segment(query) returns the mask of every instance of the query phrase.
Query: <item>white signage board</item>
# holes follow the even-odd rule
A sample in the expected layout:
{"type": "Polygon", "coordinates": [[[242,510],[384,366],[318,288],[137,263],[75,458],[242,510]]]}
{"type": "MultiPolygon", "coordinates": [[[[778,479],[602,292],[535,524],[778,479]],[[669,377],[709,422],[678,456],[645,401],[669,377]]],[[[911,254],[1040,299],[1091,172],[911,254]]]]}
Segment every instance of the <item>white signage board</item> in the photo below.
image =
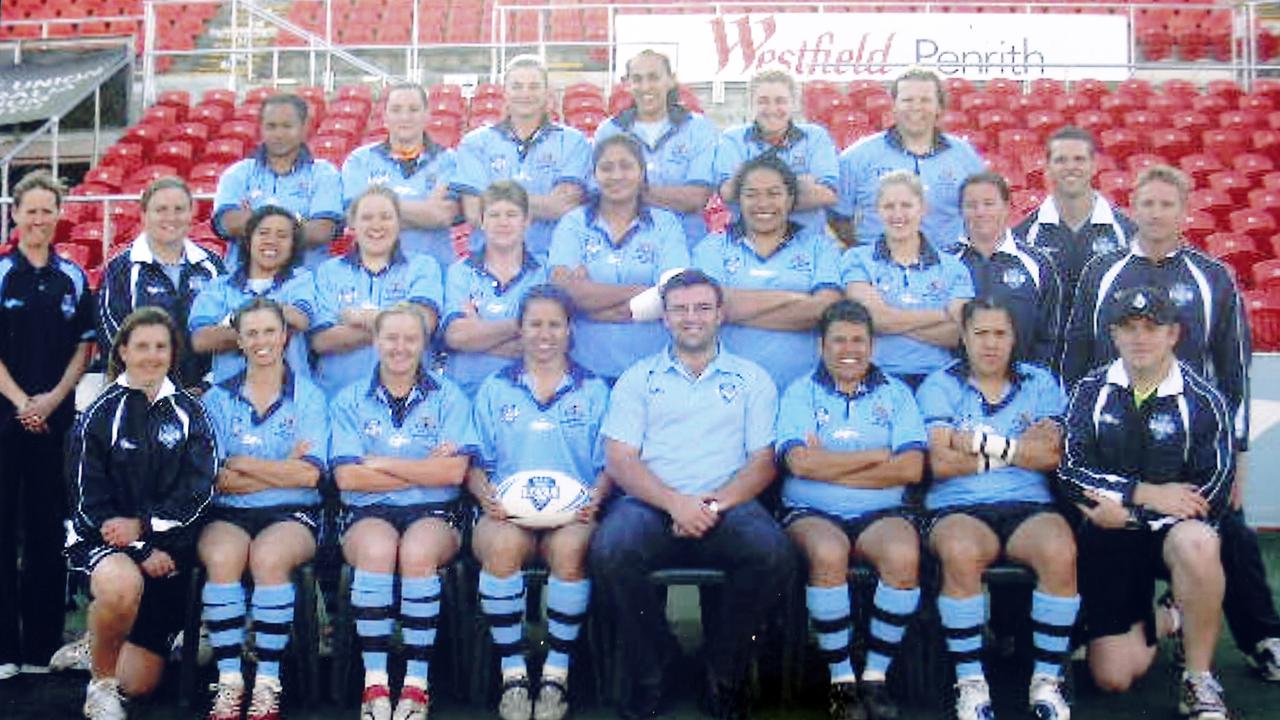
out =
{"type": "Polygon", "coordinates": [[[890,79],[909,64],[933,68],[943,76],[982,80],[997,78],[1032,80],[1037,78],[1123,80],[1131,75],[1128,19],[1125,15],[1087,14],[865,13],[748,13],[680,15],[616,15],[615,28],[618,67],[645,48],[671,56],[682,82],[746,81],[759,70],[773,68],[787,69],[800,80],[890,79]]]}

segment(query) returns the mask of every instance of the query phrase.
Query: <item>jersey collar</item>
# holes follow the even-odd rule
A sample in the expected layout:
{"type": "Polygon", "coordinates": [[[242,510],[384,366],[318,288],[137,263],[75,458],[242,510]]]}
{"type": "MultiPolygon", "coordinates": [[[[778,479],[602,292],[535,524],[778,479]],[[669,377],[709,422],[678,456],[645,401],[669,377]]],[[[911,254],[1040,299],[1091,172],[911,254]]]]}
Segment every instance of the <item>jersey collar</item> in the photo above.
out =
{"type": "Polygon", "coordinates": [[[903,142],[901,133],[895,125],[887,130],[885,134],[885,140],[891,147],[901,152],[918,157],[925,158],[934,156],[950,148],[951,143],[942,131],[935,130],[930,150],[922,155],[916,155],[907,149],[903,142]]]}
{"type": "Polygon", "coordinates": [[[499,292],[503,292],[512,287],[516,286],[524,278],[542,266],[534,256],[526,250],[523,254],[522,265],[516,275],[504,284],[500,280],[490,273],[484,264],[484,248],[469,256],[465,261],[472,271],[489,279],[493,282],[495,289],[499,292]]]}
{"type": "MultiPolygon", "coordinates": [[[[1093,206],[1089,220],[1091,225],[1113,225],[1117,223],[1114,211],[1110,203],[1099,193],[1095,191],[1093,206]]],[[[1054,198],[1051,194],[1041,205],[1037,211],[1037,219],[1039,223],[1047,225],[1057,225],[1061,223],[1061,215],[1054,198]]]]}
{"type": "Polygon", "coordinates": [[[746,139],[750,142],[759,143],[773,150],[790,148],[805,138],[805,134],[790,120],[786,129],[783,134],[781,144],[776,144],[768,140],[759,126],[758,122],[751,122],[746,131],[746,139]]]}
{"type": "Polygon", "coordinates": [[[762,261],[766,261],[782,252],[795,239],[802,229],[801,225],[789,220],[787,230],[782,240],[772,254],[767,257],[760,255],[749,241],[748,236],[748,231],[743,220],[739,218],[731,223],[726,230],[726,235],[732,242],[740,244],[746,250],[754,254],[762,261]]]}
{"type": "MultiPolygon", "coordinates": [[[[305,142],[299,148],[298,153],[293,165],[288,172],[277,176],[284,176],[291,175],[296,172],[301,168],[314,163],[314,157],[305,142]]],[[[255,161],[262,167],[275,174],[269,163],[265,145],[265,143],[261,143],[255,150],[252,156],[255,161]]]]}
{"type": "Polygon", "coordinates": [[[540,410],[544,411],[555,404],[563,396],[581,388],[586,379],[594,375],[569,357],[565,375],[553,395],[544,403],[539,401],[534,395],[528,381],[523,358],[519,358],[498,371],[499,375],[512,385],[524,391],[540,410]]]}
{"type": "MultiPolygon", "coordinates": [[[[166,377],[163,381],[161,387],[154,400],[151,404],[153,405],[177,393],[177,388],[170,378],[166,377]]],[[[127,373],[122,372],[116,380],[115,384],[131,391],[136,392],[145,396],[140,389],[134,388],[128,384],[127,373]]]]}
{"type": "Polygon", "coordinates": [[[868,371],[861,382],[852,393],[847,394],[839,389],[833,377],[821,360],[813,373],[814,382],[832,395],[836,395],[851,401],[858,398],[868,395],[881,386],[887,385],[888,381],[882,370],[876,364],[870,364],[868,371]]]}
{"type": "MultiPolygon", "coordinates": [[[[129,256],[132,263],[152,264],[157,262],[153,252],[150,247],[147,235],[143,231],[130,246],[129,256]]],[[[188,239],[183,240],[183,263],[193,265],[206,261],[209,257],[209,253],[188,239]]]]}
{"type": "MultiPolygon", "coordinates": [[[[914,267],[926,267],[940,263],[941,261],[937,251],[925,237],[921,234],[920,243],[919,258],[914,267]]],[[[873,251],[873,259],[884,262],[894,262],[885,237],[882,235],[877,241],[873,251]]]]}
{"type": "Polygon", "coordinates": [[[247,368],[217,384],[222,387],[236,400],[245,404],[250,408],[253,425],[259,425],[269,418],[283,405],[286,400],[291,400],[294,396],[295,381],[293,373],[286,362],[280,395],[267,409],[263,414],[259,415],[253,405],[243,393],[247,377],[247,368]]]}
{"type": "MultiPolygon", "coordinates": [[[[1161,397],[1181,395],[1184,391],[1184,381],[1181,362],[1175,360],[1171,365],[1168,373],[1157,387],[1156,396],[1161,397]]],[[[1131,379],[1128,375],[1121,359],[1116,359],[1108,367],[1106,373],[1106,380],[1108,384],[1128,389],[1131,385],[1131,379]]]]}

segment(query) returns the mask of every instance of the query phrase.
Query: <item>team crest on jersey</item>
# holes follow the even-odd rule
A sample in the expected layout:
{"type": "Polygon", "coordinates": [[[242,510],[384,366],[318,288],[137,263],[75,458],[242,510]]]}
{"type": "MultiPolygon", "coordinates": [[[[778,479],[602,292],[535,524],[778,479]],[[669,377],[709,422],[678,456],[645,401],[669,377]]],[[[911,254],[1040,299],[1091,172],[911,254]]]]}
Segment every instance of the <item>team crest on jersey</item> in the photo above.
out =
{"type": "Polygon", "coordinates": [[[1093,254],[1104,254],[1118,249],[1119,243],[1116,239],[1110,235],[1101,235],[1094,238],[1092,245],[1093,254]]]}
{"type": "Polygon", "coordinates": [[[793,171],[798,175],[806,174],[808,170],[808,159],[805,154],[803,149],[797,147],[791,154],[788,163],[793,171]]]}
{"type": "Polygon", "coordinates": [[[812,272],[812,260],[807,253],[800,252],[792,256],[788,263],[788,270],[806,274],[812,272]]]}
{"type": "Polygon", "coordinates": [[[575,400],[571,400],[562,405],[560,415],[562,420],[565,425],[580,425],[585,422],[586,416],[585,409],[580,401],[575,400]]]}
{"type": "Polygon", "coordinates": [[[826,425],[830,420],[830,414],[826,407],[818,407],[815,411],[814,416],[816,425],[820,428],[826,425]]]}
{"type": "Polygon", "coordinates": [[[637,263],[645,265],[650,265],[655,263],[656,259],[656,249],[653,243],[645,241],[637,243],[634,252],[634,258],[637,263]]]}
{"type": "Polygon", "coordinates": [[[406,296],[408,291],[407,286],[403,280],[397,278],[388,281],[385,291],[386,300],[395,301],[402,299],[406,296]]]}
{"type": "Polygon", "coordinates": [[[61,311],[65,319],[70,319],[74,316],[76,308],[75,305],[75,297],[70,293],[63,296],[61,303],[61,311]]]}
{"type": "Polygon", "coordinates": [[[945,295],[945,281],[941,278],[932,278],[926,285],[924,294],[927,299],[935,301],[939,301],[943,299],[945,295]]]}
{"type": "Polygon", "coordinates": [[[1018,268],[1006,268],[1002,276],[1002,280],[1005,285],[1014,289],[1022,287],[1028,279],[1028,275],[1018,268]]]}
{"type": "Polygon", "coordinates": [[[584,262],[592,262],[604,249],[604,243],[602,239],[593,234],[587,237],[583,245],[582,255],[584,262]]]}
{"type": "Polygon", "coordinates": [[[351,287],[340,288],[337,295],[340,306],[341,305],[346,306],[355,305],[357,294],[355,288],[351,287]]]}
{"type": "Polygon", "coordinates": [[[518,407],[513,404],[506,404],[500,410],[500,416],[502,421],[509,424],[514,422],[518,418],[520,413],[518,407]]]}
{"type": "Polygon", "coordinates": [[[507,158],[501,155],[493,155],[490,160],[490,171],[493,176],[498,177],[505,177],[509,169],[507,158]]]}
{"type": "Polygon", "coordinates": [[[1028,411],[1024,411],[1017,414],[1012,423],[1010,432],[1011,436],[1019,436],[1025,432],[1033,423],[1031,415],[1028,411]]]}
{"type": "Polygon", "coordinates": [[[881,402],[876,402],[872,408],[870,415],[870,419],[872,423],[878,426],[888,426],[891,420],[892,414],[890,408],[881,402]]]}
{"type": "Polygon", "coordinates": [[[723,265],[726,274],[732,276],[737,274],[742,269],[742,260],[737,254],[729,254],[724,259],[723,265]]]}
{"type": "Polygon", "coordinates": [[[387,443],[390,448],[398,449],[408,445],[412,440],[401,432],[397,431],[392,434],[388,439],[387,443]]]}
{"type": "Polygon", "coordinates": [[[262,446],[263,442],[261,437],[251,432],[244,432],[239,436],[240,446],[247,448],[254,448],[262,446]]]}
{"type": "Polygon", "coordinates": [[[291,438],[295,435],[297,424],[296,417],[289,415],[281,418],[275,427],[274,432],[277,437],[281,439],[287,439],[291,438]]]}
{"type": "Polygon", "coordinates": [[[736,397],[739,391],[739,387],[734,382],[721,382],[718,388],[719,393],[723,401],[727,404],[732,402],[736,397]]]}
{"type": "Polygon", "coordinates": [[[1166,440],[1174,435],[1177,429],[1177,426],[1172,416],[1165,414],[1159,414],[1151,417],[1148,424],[1149,429],[1155,439],[1159,441],[1166,440]]]}
{"type": "Polygon", "coordinates": [[[377,419],[369,419],[364,423],[363,430],[364,435],[370,438],[377,438],[382,436],[382,427],[381,422],[377,419]]]}
{"type": "Polygon", "coordinates": [[[688,142],[681,140],[673,142],[669,145],[672,159],[679,162],[683,162],[689,160],[691,156],[691,148],[688,142]]]}
{"type": "Polygon", "coordinates": [[[177,425],[168,423],[161,426],[156,439],[166,448],[172,450],[182,439],[182,429],[177,425]]]}
{"type": "Polygon", "coordinates": [[[532,476],[527,479],[521,493],[521,497],[528,500],[539,512],[551,502],[559,497],[559,488],[553,479],[545,476],[532,476]]]}
{"type": "Polygon", "coordinates": [[[559,162],[555,154],[551,151],[547,151],[538,155],[535,161],[535,165],[536,169],[544,173],[550,173],[555,171],[559,162]]]}
{"type": "Polygon", "coordinates": [[[1195,293],[1190,286],[1184,283],[1179,282],[1173,284],[1169,289],[1169,297],[1178,306],[1184,306],[1192,302],[1195,297],[1195,293]]]}
{"type": "Polygon", "coordinates": [[[201,275],[193,275],[188,278],[188,288],[192,291],[197,293],[203,289],[207,283],[207,279],[201,275]]]}

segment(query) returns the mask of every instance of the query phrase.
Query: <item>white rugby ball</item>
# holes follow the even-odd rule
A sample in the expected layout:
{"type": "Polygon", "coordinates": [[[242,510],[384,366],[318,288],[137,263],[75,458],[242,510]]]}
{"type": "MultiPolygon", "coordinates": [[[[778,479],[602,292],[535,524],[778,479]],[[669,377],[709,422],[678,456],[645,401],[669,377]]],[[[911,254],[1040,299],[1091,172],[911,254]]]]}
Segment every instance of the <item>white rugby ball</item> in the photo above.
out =
{"type": "Polygon", "coordinates": [[[524,527],[537,529],[558,527],[573,521],[578,510],[588,505],[591,499],[591,489],[575,477],[563,472],[551,470],[530,470],[513,473],[499,483],[496,489],[498,500],[506,512],[510,521],[524,527]]]}

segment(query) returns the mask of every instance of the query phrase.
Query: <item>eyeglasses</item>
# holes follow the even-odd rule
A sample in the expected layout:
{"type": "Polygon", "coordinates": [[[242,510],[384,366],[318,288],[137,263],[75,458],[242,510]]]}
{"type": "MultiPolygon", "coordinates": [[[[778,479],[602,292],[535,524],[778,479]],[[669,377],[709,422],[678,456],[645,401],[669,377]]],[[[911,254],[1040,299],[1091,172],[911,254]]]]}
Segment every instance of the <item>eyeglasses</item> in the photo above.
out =
{"type": "Polygon", "coordinates": [[[687,315],[691,313],[695,315],[702,316],[713,314],[718,309],[718,305],[711,303],[700,303],[691,305],[670,305],[665,308],[665,312],[670,315],[679,316],[687,315]]]}

